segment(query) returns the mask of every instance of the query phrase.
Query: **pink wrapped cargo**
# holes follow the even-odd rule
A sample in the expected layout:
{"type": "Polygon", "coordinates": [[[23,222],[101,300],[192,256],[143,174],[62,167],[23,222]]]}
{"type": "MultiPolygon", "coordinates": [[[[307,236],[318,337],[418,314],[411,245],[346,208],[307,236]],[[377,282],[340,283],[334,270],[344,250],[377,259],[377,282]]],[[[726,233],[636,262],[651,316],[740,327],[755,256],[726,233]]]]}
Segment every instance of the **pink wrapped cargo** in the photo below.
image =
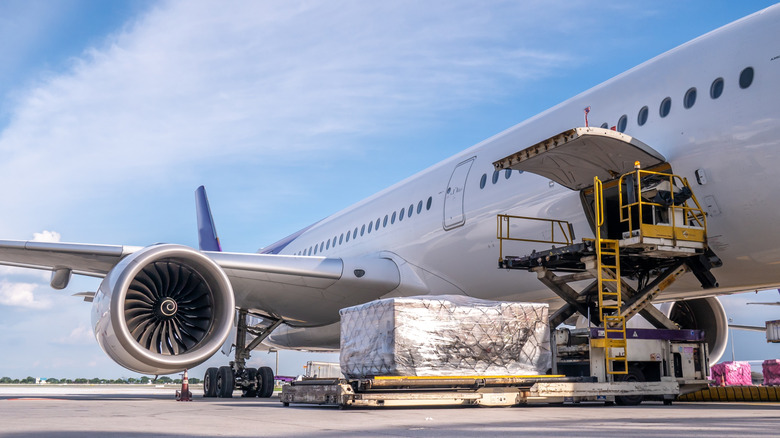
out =
{"type": "Polygon", "coordinates": [[[719,363],[711,367],[711,376],[714,381],[716,386],[752,385],[751,370],[749,363],[748,362],[725,362],[719,363]]]}
{"type": "Polygon", "coordinates": [[[764,381],[764,385],[780,385],[780,360],[776,359],[772,359],[770,360],[765,360],[762,365],[763,377],[764,381]]]}

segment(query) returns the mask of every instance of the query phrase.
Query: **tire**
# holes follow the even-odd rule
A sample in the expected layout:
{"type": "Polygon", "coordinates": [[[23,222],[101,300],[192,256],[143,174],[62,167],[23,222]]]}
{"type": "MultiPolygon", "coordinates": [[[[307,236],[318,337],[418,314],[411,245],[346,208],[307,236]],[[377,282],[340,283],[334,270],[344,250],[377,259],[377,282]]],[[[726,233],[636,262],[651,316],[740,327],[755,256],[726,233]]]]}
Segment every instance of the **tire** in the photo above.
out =
{"type": "Polygon", "coordinates": [[[243,374],[243,378],[246,384],[242,384],[242,397],[256,397],[258,392],[257,369],[253,368],[246,368],[243,374]]]}
{"type": "Polygon", "coordinates": [[[273,395],[274,389],[274,375],[273,370],[269,367],[261,367],[258,371],[258,382],[259,386],[258,391],[258,397],[265,398],[269,398],[273,395]]]}
{"type": "MultiPolygon", "coordinates": [[[[628,373],[620,377],[619,381],[630,382],[638,382],[645,381],[645,377],[642,371],[637,367],[633,366],[629,366],[628,373]]],[[[617,405],[626,406],[635,406],[641,404],[645,396],[640,394],[641,395],[619,396],[614,397],[617,405]]]]}
{"type": "Polygon", "coordinates": [[[233,374],[232,368],[228,366],[219,367],[217,376],[216,385],[216,389],[217,397],[224,398],[231,398],[235,384],[235,380],[233,374]]]}
{"type": "Polygon", "coordinates": [[[204,393],[204,397],[216,397],[217,393],[216,389],[216,385],[217,375],[218,371],[216,367],[211,367],[206,370],[203,381],[204,393]]]}

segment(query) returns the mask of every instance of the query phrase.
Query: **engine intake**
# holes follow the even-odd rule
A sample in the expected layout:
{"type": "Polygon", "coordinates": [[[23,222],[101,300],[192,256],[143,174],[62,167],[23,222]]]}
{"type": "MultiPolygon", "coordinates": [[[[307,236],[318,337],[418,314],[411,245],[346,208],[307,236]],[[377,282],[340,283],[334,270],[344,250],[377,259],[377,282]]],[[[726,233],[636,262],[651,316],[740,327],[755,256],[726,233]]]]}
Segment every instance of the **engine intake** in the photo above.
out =
{"type": "Polygon", "coordinates": [[[169,374],[199,365],[218,351],[229,335],[233,323],[235,303],[231,285],[224,271],[213,261],[198,251],[185,246],[165,244],[147,247],[123,259],[103,280],[93,303],[93,321],[96,337],[103,350],[120,365],[142,374],[169,374]]]}
{"type": "Polygon", "coordinates": [[[708,345],[710,363],[714,364],[718,362],[725,352],[728,340],[728,320],[726,312],[719,300],[715,297],[705,297],[661,304],[660,310],[673,321],[685,329],[698,329],[704,331],[705,340],[708,345]]]}

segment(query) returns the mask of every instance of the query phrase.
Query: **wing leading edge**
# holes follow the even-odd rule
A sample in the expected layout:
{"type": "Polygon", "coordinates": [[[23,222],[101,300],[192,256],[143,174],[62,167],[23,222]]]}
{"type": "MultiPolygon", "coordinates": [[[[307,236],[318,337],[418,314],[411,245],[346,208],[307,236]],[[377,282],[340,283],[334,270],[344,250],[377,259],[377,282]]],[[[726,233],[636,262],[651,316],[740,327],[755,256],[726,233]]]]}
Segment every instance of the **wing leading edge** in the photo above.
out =
{"type": "MultiPolygon", "coordinates": [[[[369,256],[347,259],[266,254],[232,253],[203,251],[203,254],[215,261],[226,273],[233,287],[237,306],[287,321],[295,325],[319,325],[337,321],[339,309],[375,299],[400,286],[400,275],[398,267],[392,260],[376,256],[369,256]]],[[[102,278],[123,259],[142,249],[133,246],[0,240],[0,265],[53,271],[51,286],[59,290],[66,287],[71,273],[102,278]]]]}

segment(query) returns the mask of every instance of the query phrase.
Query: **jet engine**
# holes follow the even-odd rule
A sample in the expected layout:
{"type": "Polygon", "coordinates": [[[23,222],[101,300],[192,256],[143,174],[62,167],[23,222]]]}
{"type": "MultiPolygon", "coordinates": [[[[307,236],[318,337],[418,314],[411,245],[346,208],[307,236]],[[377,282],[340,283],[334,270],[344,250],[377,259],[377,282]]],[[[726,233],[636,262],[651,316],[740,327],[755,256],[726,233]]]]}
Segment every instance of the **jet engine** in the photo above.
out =
{"type": "Polygon", "coordinates": [[[714,364],[718,362],[726,350],[728,339],[728,321],[726,313],[720,301],[714,297],[708,297],[665,303],[661,305],[660,310],[683,329],[694,329],[703,330],[708,347],[710,364],[714,364]]]}
{"type": "Polygon", "coordinates": [[[232,328],[235,311],[235,298],[228,278],[220,266],[203,254],[189,247],[169,244],[161,244],[147,247],[126,257],[111,270],[102,282],[93,302],[92,320],[95,334],[100,346],[114,361],[131,370],[144,374],[170,374],[194,367],[206,361],[223,345],[232,328]]]}

